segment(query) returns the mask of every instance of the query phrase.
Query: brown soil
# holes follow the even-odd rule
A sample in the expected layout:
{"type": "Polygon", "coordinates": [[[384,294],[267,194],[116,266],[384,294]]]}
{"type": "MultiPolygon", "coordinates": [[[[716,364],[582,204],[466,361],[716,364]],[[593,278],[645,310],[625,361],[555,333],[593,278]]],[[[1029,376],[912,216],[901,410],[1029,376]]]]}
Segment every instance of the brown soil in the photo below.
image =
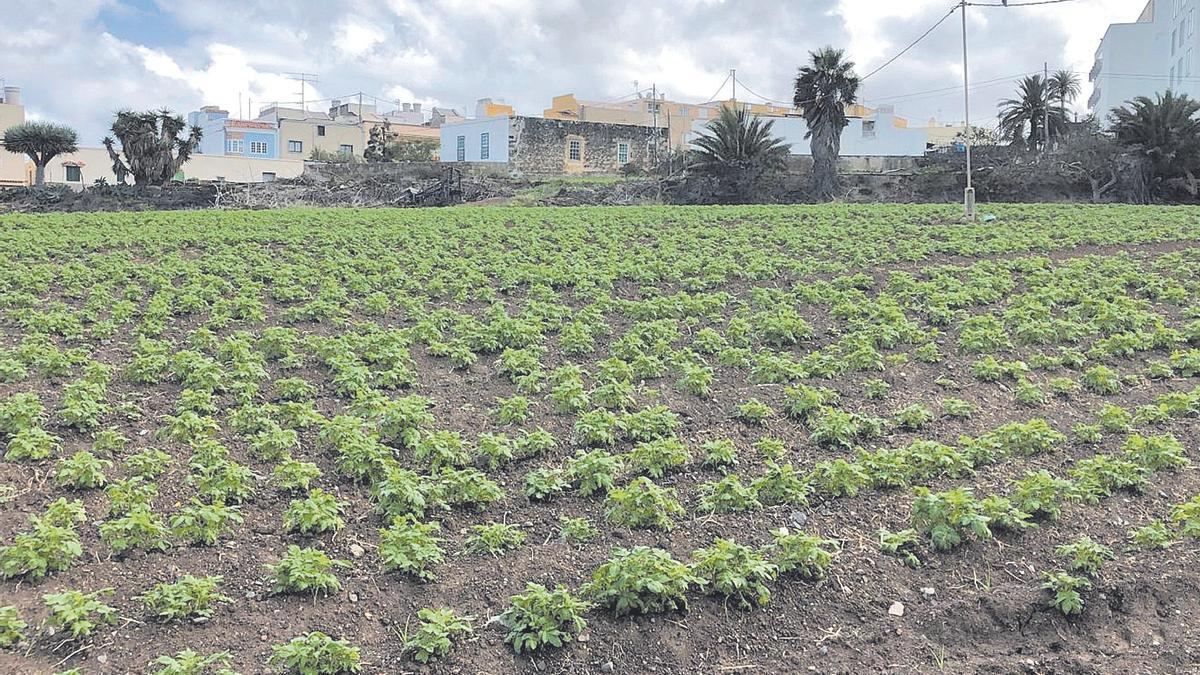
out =
{"type": "MultiPolygon", "coordinates": [[[[289,500],[265,483],[243,511],[247,522],[219,546],[110,557],[95,528],[107,501],[101,491],[82,492],[90,522],[81,528],[87,558],[41,582],[0,582],[0,605],[16,605],[26,619],[44,617],[40,595],[68,588],[115,588],[109,602],[120,610],[121,622],[84,645],[63,644],[42,634],[28,651],[0,651],[0,673],[49,673],[77,666],[85,673],[141,673],[156,656],[189,648],[205,653],[229,649],[240,672],[261,673],[272,646],[311,629],[346,638],[362,649],[365,673],[404,672],[420,668],[400,652],[401,636],[422,606],[446,606],[477,617],[476,632],[428,670],[451,673],[690,673],[789,672],[1170,673],[1200,671],[1200,558],[1195,540],[1162,551],[1123,553],[1105,565],[1081,617],[1068,619],[1046,607],[1039,574],[1058,565],[1053,547],[1086,534],[1120,552],[1129,528],[1166,517],[1170,507],[1200,492],[1200,476],[1195,471],[1155,474],[1152,489],[1141,495],[1119,494],[1096,505],[1069,505],[1060,521],[941,554],[922,550],[923,566],[913,570],[878,552],[874,530],[907,528],[911,491],[866,491],[853,498],[815,501],[804,513],[804,530],[844,542],[830,577],[819,583],[780,579],[766,607],[746,612],[713,597],[696,598],[686,613],[615,619],[601,610],[589,614],[589,627],[577,644],[534,657],[514,655],[491,620],[528,581],[579,587],[616,546],[661,545],[682,561],[720,535],[749,544],[766,543],[771,529],[790,525],[795,508],[773,507],[744,514],[692,517],[668,533],[619,528],[604,521],[602,500],[570,493],[548,504],[530,504],[519,493],[523,473],[536,466],[557,466],[575,451],[564,441],[551,456],[508,466],[491,475],[508,493],[482,515],[458,510],[442,520],[448,558],[432,584],[383,573],[374,552],[380,524],[364,489],[340,478],[308,429],[297,457],[317,462],[325,474],[317,483],[350,502],[344,531],[312,538],[283,533],[280,517],[289,500]],[[205,623],[162,625],[146,618],[133,596],[184,573],[222,575],[232,601],[205,623]],[[274,562],[290,542],[316,546],[353,565],[340,574],[343,591],[325,599],[271,595],[265,564],[274,562]],[[528,536],[526,547],[496,559],[458,554],[468,525],[489,520],[520,524],[528,536]],[[560,515],[588,515],[605,534],[595,543],[573,548],[557,538],[560,515]],[[887,612],[897,600],[905,605],[903,617],[887,612]]],[[[933,366],[913,361],[886,371],[893,392],[882,403],[863,400],[861,383],[877,374],[859,373],[821,384],[842,391],[846,407],[885,417],[918,400],[936,410],[938,400],[952,395],[976,403],[980,412],[967,421],[941,420],[917,433],[894,432],[877,445],[894,448],[923,437],[953,444],[960,434],[977,435],[1007,421],[1043,417],[1064,432],[1108,401],[1131,408],[1167,391],[1189,391],[1196,378],[1142,383],[1113,398],[1083,393],[1033,409],[1016,406],[1009,384],[978,384],[967,372],[974,357],[957,355],[950,330],[939,339],[946,360],[933,366]],[[942,374],[957,380],[963,389],[947,392],[932,382],[942,374]]],[[[802,469],[841,453],[816,448],[803,427],[780,416],[759,430],[729,418],[735,405],[753,396],[780,408],[783,385],[748,386],[744,372],[718,368],[713,398],[704,401],[675,391],[669,379],[648,383],[659,395],[639,394],[639,403],[664,402],[685,420],[680,437],[691,449],[714,437],[732,437],[739,446],[742,477],[758,475],[763,462],[749,446],[767,434],[788,442],[786,459],[802,469]]],[[[421,393],[435,399],[438,427],[461,431],[466,439],[497,426],[488,412],[495,398],[516,393],[485,358],[464,372],[416,350],[421,393]]],[[[176,456],[175,466],[160,479],[155,512],[170,515],[193,494],[184,483],[187,449],[155,441],[151,432],[176,406],[180,389],[173,384],[144,387],[116,378],[108,399],[135,403],[143,416],[120,427],[133,440],[121,456],[156,446],[176,456]]],[[[52,464],[0,462],[0,482],[20,488],[0,513],[0,541],[9,542],[30,515],[64,492],[47,480],[52,464]]],[[[991,465],[970,478],[933,481],[935,491],[967,484],[986,495],[1030,469],[1045,468],[1062,475],[1074,460],[1100,450],[1115,451],[1123,439],[1108,436],[1098,449],[1066,444],[1055,454],[991,465]]],[[[717,477],[694,462],[658,483],[677,488],[689,511],[694,511],[697,485],[717,477]]],[[[320,385],[319,408],[328,415],[341,409],[320,368],[285,372],[269,364],[271,379],[297,375],[320,385]]],[[[537,396],[537,417],[524,428],[543,427],[560,439],[569,439],[573,417],[557,415],[537,396]]],[[[1194,419],[1171,422],[1153,432],[1175,434],[1196,461],[1200,438],[1194,419]]],[[[63,381],[36,379],[0,387],[0,397],[32,389],[57,402],[63,381]]],[[[249,458],[244,440],[224,435],[235,458],[265,476],[270,466],[249,458]]],[[[129,344],[118,338],[97,357],[117,364],[129,356],[129,344]]],[[[86,436],[57,428],[68,453],[90,445],[86,436]]],[[[1136,373],[1160,351],[1121,362],[1121,373],[1136,373]]],[[[1142,257],[1180,248],[1166,245],[1133,248],[1142,257]]],[[[179,341],[191,326],[181,321],[167,336],[179,341]]],[[[548,371],[564,360],[552,352],[543,362],[548,371]]],[[[612,317],[615,336],[630,325],[612,317]]],[[[816,314],[807,318],[817,327],[830,323],[816,314]]],[[[10,331],[3,341],[11,347],[19,336],[10,331]]]]}

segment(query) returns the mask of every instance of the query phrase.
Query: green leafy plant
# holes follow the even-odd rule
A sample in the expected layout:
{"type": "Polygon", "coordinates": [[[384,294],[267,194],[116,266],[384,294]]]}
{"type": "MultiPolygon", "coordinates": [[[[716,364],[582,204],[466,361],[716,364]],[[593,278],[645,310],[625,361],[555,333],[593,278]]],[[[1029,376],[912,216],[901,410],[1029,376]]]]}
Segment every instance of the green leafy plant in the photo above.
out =
{"type": "Polygon", "coordinates": [[[592,604],[575,596],[560,584],[551,591],[537,583],[527,583],[525,593],[511,596],[508,607],[497,619],[507,631],[505,639],[517,653],[533,651],[549,646],[560,647],[569,642],[586,628],[587,623],[583,616],[592,604]]]}
{"type": "Polygon", "coordinates": [[[71,588],[58,593],[43,595],[43,602],[50,611],[46,620],[48,625],[57,630],[65,630],[73,640],[89,637],[100,624],[114,625],[117,621],[117,613],[116,609],[103,603],[100,598],[113,592],[110,587],[87,593],[71,588]]]}
{"type": "Polygon", "coordinates": [[[693,554],[693,562],[690,567],[692,574],[699,578],[706,593],[719,594],[735,601],[741,608],[748,609],[753,605],[764,606],[770,601],[770,591],[765,582],[774,580],[779,572],[777,566],[764,558],[762,553],[728,539],[716,538],[709,547],[696,550],[693,554]]]}
{"type": "Polygon", "coordinates": [[[775,415],[775,411],[767,404],[755,398],[752,398],[738,405],[735,412],[734,417],[748,424],[755,425],[761,425],[767,420],[775,415]]]}
{"type": "Polygon", "coordinates": [[[184,649],[172,655],[161,655],[152,664],[160,667],[153,675],[204,675],[212,670],[215,675],[236,675],[235,671],[229,668],[232,655],[227,651],[218,652],[207,655],[202,654],[190,649],[184,649]]]}
{"type": "Polygon", "coordinates": [[[1170,531],[1165,524],[1160,521],[1154,521],[1146,525],[1129,531],[1129,536],[1131,548],[1141,550],[1165,549],[1171,545],[1173,539],[1170,531]]]}
{"type": "Polygon", "coordinates": [[[924,487],[915,488],[916,497],[912,505],[911,523],[916,530],[929,536],[934,547],[940,550],[949,550],[963,543],[965,534],[972,533],[980,539],[990,539],[992,534],[988,526],[989,522],[970,488],[958,488],[945,492],[935,493],[924,487]]]}
{"type": "Polygon", "coordinates": [[[634,448],[628,455],[630,468],[635,472],[644,474],[654,478],[662,478],[669,470],[686,464],[691,458],[689,451],[681,442],[674,438],[661,438],[655,440],[639,443],[634,448]]]}
{"type": "Polygon", "coordinates": [[[0,606],[0,649],[10,648],[24,641],[25,637],[24,632],[29,625],[20,618],[17,608],[13,606],[0,606]]]}
{"type": "Polygon", "coordinates": [[[920,533],[914,529],[905,529],[894,533],[885,529],[878,529],[877,536],[880,549],[883,553],[900,559],[907,567],[914,568],[921,566],[921,560],[916,554],[920,533]]]}
{"type": "Polygon", "coordinates": [[[441,528],[437,522],[424,523],[409,515],[395,518],[390,528],[380,530],[379,554],[386,571],[398,571],[426,581],[436,580],[436,575],[431,568],[444,562],[444,552],[441,547],[441,539],[435,535],[441,528]]]}
{"type": "Polygon", "coordinates": [[[532,470],[525,474],[523,481],[523,494],[531,501],[547,501],[563,493],[570,483],[567,472],[558,468],[542,468],[532,470]]]}
{"type": "Polygon", "coordinates": [[[347,503],[339,501],[336,497],[319,488],[312,489],[305,499],[293,500],[283,514],[284,526],[286,530],[303,534],[323,533],[342,529],[344,522],[340,515],[347,503]]]}
{"type": "Polygon", "coordinates": [[[523,545],[527,536],[515,525],[491,522],[493,523],[474,525],[470,528],[471,534],[465,539],[465,548],[468,553],[483,555],[498,556],[523,545]]]}
{"type": "Polygon", "coordinates": [[[1095,577],[1104,561],[1114,559],[1115,555],[1111,549],[1094,541],[1090,537],[1084,536],[1074,542],[1058,546],[1055,550],[1057,556],[1068,558],[1067,571],[1081,573],[1089,577],[1095,577]]]}
{"type": "Polygon", "coordinates": [[[702,484],[699,488],[701,495],[698,508],[701,512],[720,513],[731,513],[761,508],[762,504],[758,500],[752,487],[744,486],[737,474],[730,474],[718,481],[702,484]]]}
{"type": "Polygon", "coordinates": [[[601,491],[607,493],[613,489],[616,478],[624,470],[624,461],[620,458],[602,450],[597,450],[586,452],[580,450],[567,464],[566,475],[569,480],[578,484],[578,488],[581,495],[586,497],[601,491]]]}
{"type": "Polygon", "coordinates": [[[687,608],[686,593],[692,585],[703,585],[703,580],[693,574],[689,566],[674,559],[666,550],[639,546],[632,549],[617,548],[613,552],[612,557],[593,572],[592,580],[583,586],[581,592],[584,597],[611,608],[617,617],[633,613],[655,613],[687,608]]]}
{"type": "Polygon", "coordinates": [[[1181,536],[1196,538],[1200,538],[1200,494],[1190,500],[1173,506],[1171,510],[1171,519],[1178,529],[1181,536]]]}
{"type": "Polygon", "coordinates": [[[55,483],[60,486],[78,489],[85,489],[102,487],[108,482],[104,471],[112,466],[112,462],[98,458],[89,451],[78,451],[69,458],[63,458],[58,462],[54,476],[55,483]]]}
{"type": "Polygon", "coordinates": [[[471,616],[462,616],[447,608],[422,608],[418,613],[420,625],[417,631],[404,635],[403,644],[405,652],[411,652],[415,660],[422,663],[427,663],[431,660],[445,656],[449,651],[455,638],[473,632],[472,624],[476,619],[471,616]]]}
{"type": "Polygon", "coordinates": [[[582,517],[560,516],[559,520],[560,526],[559,537],[566,541],[578,544],[590,542],[600,537],[601,533],[588,518],[582,517]]]}
{"type": "Polygon", "coordinates": [[[121,554],[131,549],[157,550],[162,551],[170,547],[169,539],[171,532],[160,516],[156,515],[146,504],[138,504],[131,507],[125,515],[102,522],[99,528],[101,539],[108,543],[114,554],[121,554]]]}
{"type": "Polygon", "coordinates": [[[674,489],[660,487],[647,477],[638,477],[623,488],[617,488],[610,491],[605,502],[605,517],[612,522],[630,527],[670,530],[674,527],[673,516],[682,515],[686,512],[676,499],[676,493],[674,489]]]}
{"type": "Polygon", "coordinates": [[[328,594],[340,590],[341,584],[331,570],[336,567],[347,568],[351,565],[343,560],[332,559],[322,551],[311,548],[302,548],[294,544],[289,546],[277,564],[265,566],[274,576],[274,593],[312,593],[314,597],[320,593],[328,594]]]}
{"type": "Polygon", "coordinates": [[[1068,616],[1081,613],[1084,605],[1080,590],[1091,588],[1091,582],[1085,577],[1074,576],[1060,571],[1045,573],[1042,588],[1051,592],[1049,606],[1058,610],[1064,615],[1068,616]]]}
{"type": "Polygon", "coordinates": [[[146,611],[164,622],[178,621],[191,617],[211,617],[217,604],[233,602],[231,598],[218,592],[218,588],[223,582],[223,577],[219,576],[196,577],[191,575],[184,575],[178,582],[158,584],[136,598],[145,607],[146,611]]]}
{"type": "Polygon", "coordinates": [[[801,532],[791,533],[784,527],[772,532],[773,541],[762,549],[769,562],[775,565],[779,574],[794,574],[805,579],[818,580],[826,577],[834,557],[841,547],[837,541],[801,532]]]}
{"type": "Polygon", "coordinates": [[[301,675],[336,675],[344,673],[357,673],[361,670],[359,649],[344,640],[334,639],[318,630],[295,638],[284,644],[272,646],[272,654],[268,659],[268,665],[301,675]]]}
{"type": "Polygon", "coordinates": [[[218,500],[209,505],[193,497],[170,522],[170,529],[175,536],[193,545],[214,546],[222,535],[232,533],[234,525],[242,523],[244,519],[236,506],[228,506],[218,500]]]}

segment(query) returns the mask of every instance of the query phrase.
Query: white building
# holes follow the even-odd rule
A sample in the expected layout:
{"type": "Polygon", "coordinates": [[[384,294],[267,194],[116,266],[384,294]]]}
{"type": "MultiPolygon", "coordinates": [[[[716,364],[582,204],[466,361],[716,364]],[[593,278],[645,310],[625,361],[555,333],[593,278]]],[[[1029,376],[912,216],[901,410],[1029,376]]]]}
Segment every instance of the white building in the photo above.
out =
{"type": "Polygon", "coordinates": [[[1196,30],[1196,17],[1200,0],[1149,0],[1135,22],[1110,24],[1095,54],[1095,61],[1089,76],[1094,88],[1087,104],[1094,115],[1104,123],[1113,109],[1138,96],[1151,97],[1169,90],[1200,99],[1200,70],[1195,60],[1200,48],[1200,38],[1196,30]]]}
{"type": "MultiPolygon", "coordinates": [[[[849,118],[841,136],[840,156],[889,157],[922,157],[927,149],[928,135],[926,129],[905,127],[899,124],[890,106],[880,106],[870,116],[859,118],[849,118]]],[[[772,135],[779,137],[791,146],[790,151],[793,155],[811,155],[811,140],[805,138],[808,128],[803,117],[766,117],[762,119],[773,122],[772,135]]],[[[692,127],[692,132],[684,139],[689,142],[706,129],[708,122],[703,120],[694,120],[692,127]]]]}

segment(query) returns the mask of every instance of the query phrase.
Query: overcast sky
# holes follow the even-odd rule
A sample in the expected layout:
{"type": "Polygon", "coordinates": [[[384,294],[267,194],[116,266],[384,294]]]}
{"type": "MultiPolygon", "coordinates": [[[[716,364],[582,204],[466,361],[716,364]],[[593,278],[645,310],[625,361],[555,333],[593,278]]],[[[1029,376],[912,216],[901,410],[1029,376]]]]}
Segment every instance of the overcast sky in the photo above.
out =
{"type": "MultiPolygon", "coordinates": [[[[573,92],[582,99],[613,100],[654,83],[672,99],[698,102],[713,98],[730,68],[737,68],[740,99],[790,99],[792,78],[810,50],[829,44],[846,48],[860,75],[872,71],[935,23],[954,3],[950,0],[343,0],[4,0],[3,37],[0,41],[0,78],[21,88],[29,116],[67,123],[79,129],[82,145],[97,145],[116,109],[168,107],[183,113],[209,103],[235,111],[267,102],[299,100],[299,84],[284,73],[316,73],[320,82],[306,87],[309,101],[363,91],[367,96],[471,109],[478,97],[504,98],[524,114],[540,114],[555,94],[573,92]]],[[[1060,4],[1016,9],[974,7],[968,11],[970,40],[973,121],[994,122],[997,100],[1008,96],[1018,75],[1041,71],[1042,64],[1080,71],[1085,90],[1077,105],[1082,111],[1091,88],[1086,81],[1094,52],[1108,24],[1135,20],[1144,0],[1077,0],[1060,4]]],[[[961,66],[960,20],[956,14],[900,59],[865,82],[861,92],[867,103],[890,103],[916,122],[962,120],[961,66]]]]}

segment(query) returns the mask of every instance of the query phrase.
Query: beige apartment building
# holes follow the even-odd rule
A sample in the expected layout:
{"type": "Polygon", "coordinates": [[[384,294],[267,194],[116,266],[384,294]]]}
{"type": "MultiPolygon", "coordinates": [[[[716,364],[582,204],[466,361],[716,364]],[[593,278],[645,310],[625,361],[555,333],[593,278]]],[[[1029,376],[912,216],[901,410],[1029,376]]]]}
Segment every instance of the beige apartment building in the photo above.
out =
{"type": "Polygon", "coordinates": [[[25,119],[24,107],[21,102],[20,87],[4,87],[0,99],[0,186],[20,186],[26,184],[26,155],[10,153],[2,147],[2,135],[4,130],[12,126],[23,123],[25,119]]]}
{"type": "MultiPolygon", "coordinates": [[[[222,181],[236,183],[270,182],[279,179],[299,177],[304,171],[304,162],[297,159],[266,159],[241,156],[193,154],[176,175],[176,180],[222,181]]],[[[90,186],[101,177],[111,185],[117,182],[107,150],[102,147],[79,148],[76,152],[56,157],[46,168],[45,179],[46,184],[63,184],[79,189],[90,186]]],[[[33,184],[33,166],[30,162],[23,170],[22,179],[18,185],[33,184]]]]}

